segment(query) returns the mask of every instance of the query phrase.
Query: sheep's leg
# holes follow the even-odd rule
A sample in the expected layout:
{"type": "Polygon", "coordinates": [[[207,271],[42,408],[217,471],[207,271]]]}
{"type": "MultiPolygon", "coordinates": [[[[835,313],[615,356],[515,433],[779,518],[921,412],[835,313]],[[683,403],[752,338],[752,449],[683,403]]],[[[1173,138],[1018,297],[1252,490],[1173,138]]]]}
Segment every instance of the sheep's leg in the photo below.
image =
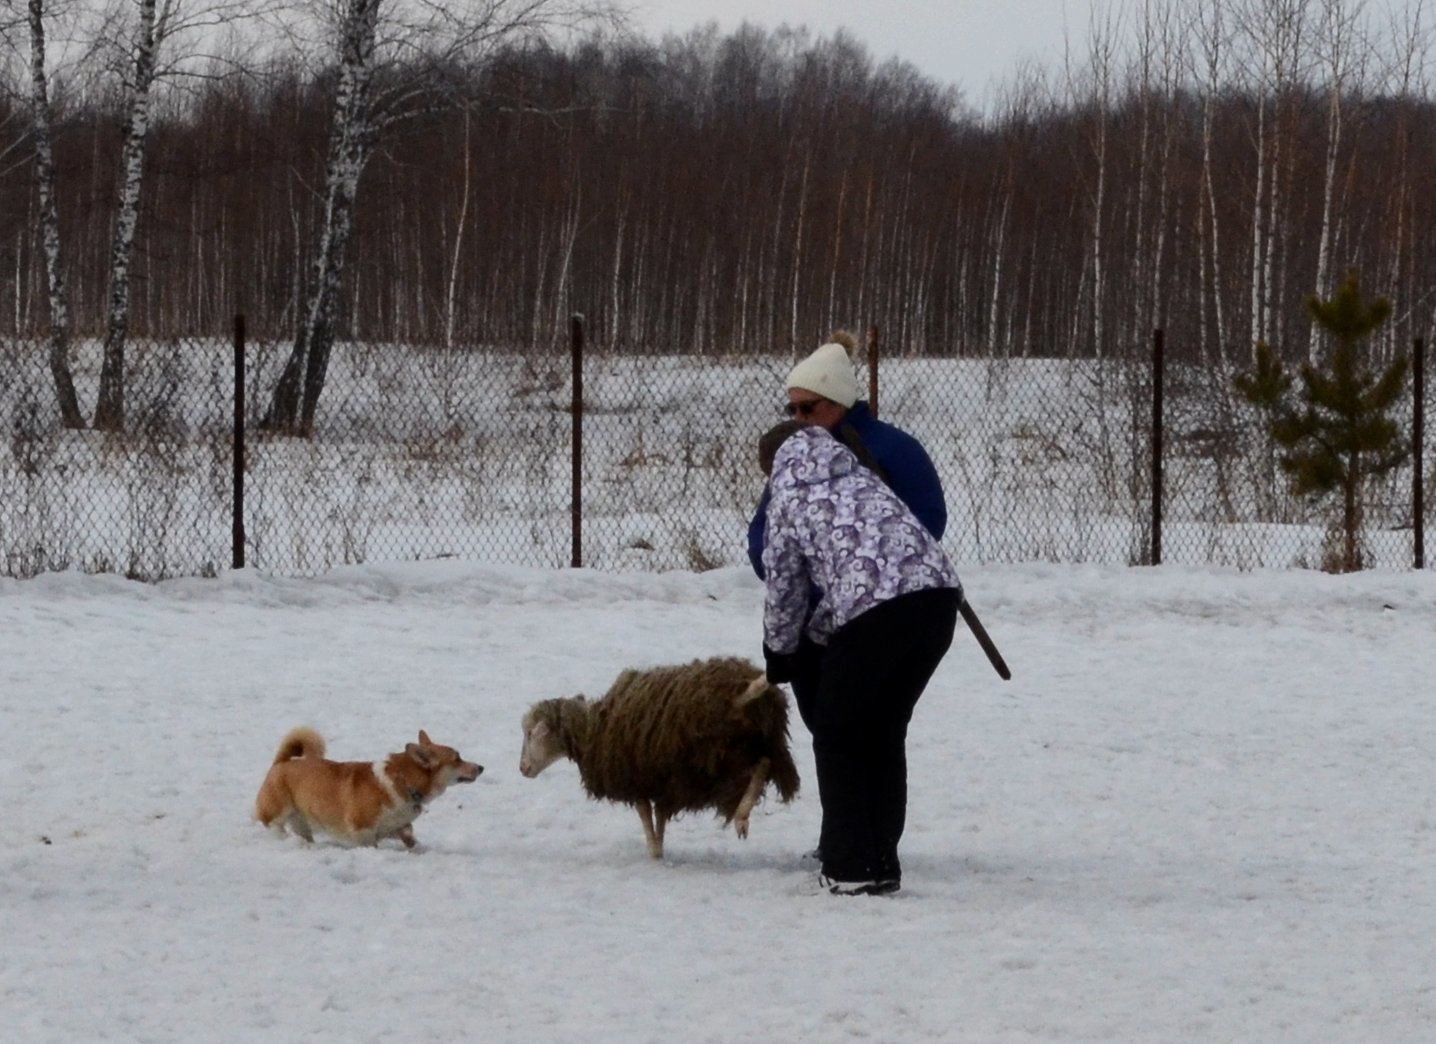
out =
{"type": "Polygon", "coordinates": [[[650,858],[662,859],[662,839],[663,831],[666,821],[660,813],[658,825],[655,829],[652,805],[648,800],[639,800],[636,805],[642,824],[650,858]]]}
{"type": "Polygon", "coordinates": [[[747,788],[735,812],[734,821],[736,832],[742,840],[748,836],[750,813],[760,799],[769,777],[771,763],[769,758],[765,757],[759,760],[755,766],[747,788]]]}

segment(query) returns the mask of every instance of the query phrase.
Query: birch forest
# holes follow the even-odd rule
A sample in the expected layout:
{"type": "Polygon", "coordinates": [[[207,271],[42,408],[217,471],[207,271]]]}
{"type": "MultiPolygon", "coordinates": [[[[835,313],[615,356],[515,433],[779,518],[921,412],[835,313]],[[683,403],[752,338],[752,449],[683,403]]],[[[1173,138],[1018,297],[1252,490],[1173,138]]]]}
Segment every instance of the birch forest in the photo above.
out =
{"type": "MultiPolygon", "coordinates": [[[[1140,0],[1096,4],[1062,68],[1016,68],[988,112],[901,62],[875,63],[859,39],[788,30],[698,28],[657,42],[598,25],[595,11],[569,7],[529,23],[494,4],[474,26],[418,29],[403,18],[384,23],[387,0],[339,2],[333,32],[304,35],[278,15],[141,0],[115,22],[88,20],[47,0],[4,0],[5,62],[0,94],[0,333],[49,344],[60,410],[73,427],[81,410],[64,378],[68,342],[93,337],[120,367],[125,338],[224,337],[240,312],[255,334],[293,339],[288,389],[265,390],[278,426],[303,429],[304,401],[323,387],[323,350],[332,339],[547,352],[566,344],[570,314],[585,314],[589,339],[611,352],[733,354],[806,349],[833,326],[880,327],[887,353],[937,356],[1102,357],[1144,354],[1154,326],[1167,330],[1168,357],[1225,370],[1247,365],[1258,340],[1299,362],[1322,351],[1302,300],[1331,292],[1351,268],[1396,306],[1377,350],[1388,358],[1431,332],[1436,315],[1436,109],[1431,0],[1140,0]],[[211,47],[177,44],[185,27],[206,28],[211,47]]],[[[124,410],[119,386],[95,413],[96,427],[124,410]]]]}

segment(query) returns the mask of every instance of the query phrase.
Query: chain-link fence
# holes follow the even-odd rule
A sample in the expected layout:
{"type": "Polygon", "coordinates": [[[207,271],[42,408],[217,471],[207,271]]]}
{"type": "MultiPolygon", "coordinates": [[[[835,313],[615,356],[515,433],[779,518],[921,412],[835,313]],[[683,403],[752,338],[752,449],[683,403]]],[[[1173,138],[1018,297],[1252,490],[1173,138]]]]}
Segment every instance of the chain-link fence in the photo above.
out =
{"type": "MultiPolygon", "coordinates": [[[[747,521],[761,490],[755,438],[779,417],[789,357],[623,356],[592,347],[582,355],[581,462],[575,482],[574,362],[568,355],[343,343],[334,348],[312,438],[279,437],[260,429],[290,344],[263,339],[247,346],[244,377],[246,429],[240,543],[246,566],[277,574],[310,575],[344,563],[448,557],[554,567],[570,565],[577,549],[585,566],[623,570],[701,569],[743,563],[747,521]]],[[[44,343],[0,341],[0,409],[9,438],[0,466],[0,573],[17,578],[52,570],[111,571],[142,579],[212,574],[231,565],[235,546],[234,345],[223,338],[131,343],[127,354],[126,421],[123,433],[65,430],[59,424],[44,343]]],[[[958,562],[1149,562],[1153,545],[1153,367],[1149,361],[937,358],[881,357],[875,379],[879,416],[915,433],[929,449],[945,484],[951,518],[944,543],[958,562]]],[[[1321,566],[1330,547],[1332,508],[1291,498],[1259,419],[1232,399],[1229,376],[1172,366],[1163,380],[1162,561],[1237,566],[1321,566]]],[[[1365,561],[1381,567],[1410,568],[1416,548],[1412,465],[1387,474],[1368,494],[1365,561]]],[[[94,402],[100,362],[97,344],[75,347],[71,364],[82,404],[94,402]]]]}

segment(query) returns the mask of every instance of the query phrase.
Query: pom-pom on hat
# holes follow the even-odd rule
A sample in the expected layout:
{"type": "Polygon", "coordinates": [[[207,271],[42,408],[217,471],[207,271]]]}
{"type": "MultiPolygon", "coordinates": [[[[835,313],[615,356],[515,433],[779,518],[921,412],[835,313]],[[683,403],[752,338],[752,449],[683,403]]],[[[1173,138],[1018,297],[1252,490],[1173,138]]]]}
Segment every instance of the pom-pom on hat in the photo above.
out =
{"type": "Polygon", "coordinates": [[[859,392],[852,364],[852,354],[856,347],[856,340],[847,331],[836,331],[831,338],[793,368],[786,381],[786,389],[798,388],[813,392],[846,408],[851,407],[858,398],[859,392]]]}

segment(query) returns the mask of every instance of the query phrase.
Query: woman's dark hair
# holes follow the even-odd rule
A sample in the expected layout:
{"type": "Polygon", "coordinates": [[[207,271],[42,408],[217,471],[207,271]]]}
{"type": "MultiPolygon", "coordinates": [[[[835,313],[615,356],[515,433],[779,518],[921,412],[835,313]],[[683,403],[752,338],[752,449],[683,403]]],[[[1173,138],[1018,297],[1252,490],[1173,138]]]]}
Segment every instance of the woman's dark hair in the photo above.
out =
{"type": "Polygon", "coordinates": [[[770,477],[774,459],[779,448],[790,436],[802,429],[803,425],[795,420],[784,420],[763,433],[758,440],[758,459],[761,471],[765,477],[770,477]]]}

